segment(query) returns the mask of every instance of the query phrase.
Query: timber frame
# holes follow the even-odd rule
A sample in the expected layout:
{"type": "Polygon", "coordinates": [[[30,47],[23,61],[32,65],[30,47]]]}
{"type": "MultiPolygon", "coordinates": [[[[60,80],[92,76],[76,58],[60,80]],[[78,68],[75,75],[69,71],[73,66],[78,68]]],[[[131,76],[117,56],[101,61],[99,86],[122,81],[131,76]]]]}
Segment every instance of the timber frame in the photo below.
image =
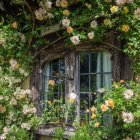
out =
{"type": "MultiPolygon", "coordinates": [[[[54,43],[46,47],[46,46],[42,49],[38,50],[36,57],[36,61],[34,64],[30,78],[30,87],[33,93],[33,101],[35,105],[37,108],[39,114],[41,113],[41,109],[40,102],[42,89],[41,82],[42,80],[40,74],[41,76],[42,69],[44,65],[44,64],[48,63],[53,60],[58,58],[65,57],[65,63],[67,68],[65,68],[66,81],[66,89],[65,93],[71,93],[72,91],[76,91],[77,81],[78,78],[76,77],[77,75],[75,69],[77,65],[76,64],[76,57],[72,57],[74,56],[79,52],[83,52],[88,51],[86,52],[97,51],[105,51],[105,50],[110,52],[112,56],[112,77],[113,81],[118,81],[122,79],[127,80],[132,80],[133,78],[133,74],[131,66],[131,61],[121,50],[120,52],[121,44],[122,42],[117,39],[117,36],[115,32],[110,32],[108,38],[106,42],[103,42],[98,45],[91,42],[90,41],[82,43],[78,46],[72,46],[63,44],[65,36],[60,39],[57,39],[54,43]],[[71,78],[66,78],[69,77],[71,78]]],[[[77,110],[79,110],[79,101],[77,101],[77,110]]]]}

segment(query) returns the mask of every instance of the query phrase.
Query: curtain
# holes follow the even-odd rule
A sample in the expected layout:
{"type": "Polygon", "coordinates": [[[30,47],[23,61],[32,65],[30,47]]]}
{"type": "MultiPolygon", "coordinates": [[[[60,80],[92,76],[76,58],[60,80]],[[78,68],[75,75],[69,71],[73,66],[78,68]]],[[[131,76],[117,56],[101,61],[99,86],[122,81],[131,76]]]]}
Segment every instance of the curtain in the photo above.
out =
{"type": "MultiPolygon", "coordinates": [[[[50,72],[50,63],[48,63],[44,66],[43,75],[43,93],[41,94],[45,94],[43,96],[44,98],[43,99],[45,102],[48,98],[48,90],[49,92],[48,87],[48,83],[50,79],[50,75],[51,77],[50,72]]],[[[43,106],[46,107],[46,104],[43,106]]]]}
{"type": "MultiPolygon", "coordinates": [[[[103,55],[103,72],[111,72],[111,54],[108,52],[104,52],[103,55]]],[[[111,74],[104,74],[103,79],[103,86],[107,89],[111,89],[111,84],[112,86],[111,79],[111,74]]]]}

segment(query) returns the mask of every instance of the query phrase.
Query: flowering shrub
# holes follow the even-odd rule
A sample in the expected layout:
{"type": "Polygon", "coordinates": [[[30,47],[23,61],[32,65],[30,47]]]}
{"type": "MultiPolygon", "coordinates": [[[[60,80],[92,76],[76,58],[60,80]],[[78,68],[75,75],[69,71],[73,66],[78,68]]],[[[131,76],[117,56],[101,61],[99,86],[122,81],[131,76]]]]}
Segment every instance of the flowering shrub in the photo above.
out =
{"type": "Polygon", "coordinates": [[[140,121],[140,110],[139,112],[140,104],[139,106],[140,98],[140,94],[139,96],[140,90],[140,84],[132,81],[128,82],[125,82],[121,80],[119,83],[114,83],[112,89],[113,90],[101,92],[103,97],[102,100],[96,106],[92,106],[91,109],[86,111],[87,114],[90,114],[91,120],[90,119],[90,124],[84,127],[86,134],[83,132],[82,136],[88,136],[87,140],[94,139],[139,139],[140,137],[139,125],[140,121]]]}
{"type": "Polygon", "coordinates": [[[1,67],[0,74],[0,99],[0,140],[10,140],[15,139],[15,140],[19,139],[22,140],[29,139],[29,131],[33,130],[31,129],[37,127],[40,122],[39,116],[38,118],[36,114],[36,109],[31,101],[32,97],[32,94],[30,90],[28,89],[25,90],[20,88],[19,83],[20,85],[22,77],[25,73],[24,72],[20,78],[20,76],[16,77],[17,73],[21,74],[20,73],[20,69],[17,68],[17,61],[15,60],[10,60],[11,67],[9,71],[8,68],[6,74],[5,72],[1,67]]]}

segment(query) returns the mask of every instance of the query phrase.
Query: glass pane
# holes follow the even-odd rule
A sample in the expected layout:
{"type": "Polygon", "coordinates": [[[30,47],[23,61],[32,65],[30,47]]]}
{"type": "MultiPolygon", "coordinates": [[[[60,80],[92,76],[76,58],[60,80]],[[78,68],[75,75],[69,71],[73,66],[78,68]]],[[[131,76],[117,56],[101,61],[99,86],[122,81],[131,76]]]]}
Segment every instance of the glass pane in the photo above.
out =
{"type": "Polygon", "coordinates": [[[89,53],[84,53],[80,54],[80,73],[88,73],[89,71],[89,53]]]}
{"type": "Polygon", "coordinates": [[[65,72],[65,64],[64,59],[60,59],[60,74],[64,74],[65,72]]]}
{"type": "Polygon", "coordinates": [[[96,90],[96,84],[97,78],[96,80],[96,75],[91,75],[91,82],[90,80],[91,84],[91,92],[95,92],[96,90]]]}
{"type": "Polygon", "coordinates": [[[59,72],[59,60],[53,60],[52,63],[52,72],[51,70],[52,76],[57,76],[59,72]]]}
{"type": "Polygon", "coordinates": [[[111,89],[112,83],[111,78],[111,74],[103,74],[103,87],[109,89],[111,89]]]}
{"type": "Polygon", "coordinates": [[[87,75],[81,75],[80,78],[80,91],[83,92],[88,92],[89,90],[89,76],[87,75]]]}
{"type": "Polygon", "coordinates": [[[90,63],[91,67],[91,73],[95,73],[97,70],[97,53],[91,53],[90,59],[91,65],[90,63]]]}

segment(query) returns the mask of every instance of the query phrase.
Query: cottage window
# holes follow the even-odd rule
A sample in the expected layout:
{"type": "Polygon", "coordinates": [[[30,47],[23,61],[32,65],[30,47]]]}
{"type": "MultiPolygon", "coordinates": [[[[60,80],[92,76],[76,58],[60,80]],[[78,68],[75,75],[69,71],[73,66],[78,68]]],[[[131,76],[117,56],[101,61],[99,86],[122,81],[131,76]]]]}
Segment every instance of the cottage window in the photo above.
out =
{"type": "MultiPolygon", "coordinates": [[[[64,100],[66,94],[69,94],[66,92],[70,90],[66,88],[70,86],[65,85],[68,84],[74,83],[74,92],[76,92],[79,96],[79,101],[80,105],[79,110],[79,115],[83,115],[86,109],[91,107],[94,104],[95,96],[97,89],[105,87],[106,88],[111,88],[111,62],[111,54],[108,52],[81,52],[76,55],[73,55],[75,58],[72,57],[73,60],[77,60],[75,61],[76,62],[71,64],[69,59],[67,56],[62,59],[56,59],[45,65],[43,70],[42,81],[42,100],[47,100],[49,91],[48,85],[48,81],[52,79],[54,80],[56,84],[55,89],[55,98],[58,99],[62,98],[62,96],[64,100]],[[71,75],[70,72],[74,72],[74,77],[72,78],[68,75],[71,75]],[[70,71],[69,68],[70,70],[73,66],[74,70],[70,71]],[[68,79],[71,82],[67,82],[68,79]],[[72,65],[77,65],[75,66],[72,65]]],[[[96,96],[100,98],[98,95],[96,96]]]]}

